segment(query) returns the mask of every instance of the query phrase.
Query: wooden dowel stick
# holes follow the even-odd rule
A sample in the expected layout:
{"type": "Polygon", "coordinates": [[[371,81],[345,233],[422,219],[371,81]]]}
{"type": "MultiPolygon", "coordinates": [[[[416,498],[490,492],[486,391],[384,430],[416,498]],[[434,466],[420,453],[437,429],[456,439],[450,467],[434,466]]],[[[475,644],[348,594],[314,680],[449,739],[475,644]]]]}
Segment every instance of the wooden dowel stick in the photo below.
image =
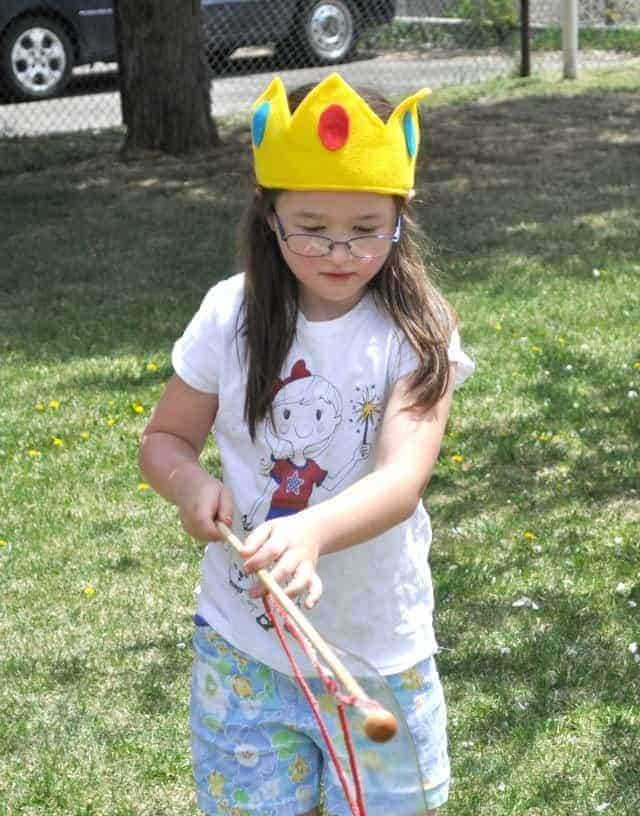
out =
{"type": "MultiPolygon", "coordinates": [[[[259,580],[291,618],[308,639],[348,693],[357,699],[369,700],[369,697],[315,628],[282,588],[265,569],[259,569],[256,573],[259,580]]],[[[365,721],[365,729],[368,736],[375,741],[384,742],[392,737],[398,728],[395,718],[390,712],[383,709],[368,712],[365,721]]],[[[216,524],[228,544],[242,557],[243,544],[229,527],[218,520],[216,524]]]]}

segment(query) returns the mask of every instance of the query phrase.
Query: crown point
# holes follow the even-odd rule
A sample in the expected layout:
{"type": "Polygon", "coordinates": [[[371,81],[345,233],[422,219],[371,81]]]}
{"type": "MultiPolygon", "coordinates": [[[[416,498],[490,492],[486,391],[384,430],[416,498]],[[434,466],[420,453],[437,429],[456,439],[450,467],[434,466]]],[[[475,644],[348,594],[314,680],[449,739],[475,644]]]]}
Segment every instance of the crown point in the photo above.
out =
{"type": "Polygon", "coordinates": [[[271,106],[270,102],[263,102],[256,110],[253,115],[252,122],[252,139],[255,147],[260,147],[265,136],[267,122],[269,115],[271,106]]]}
{"type": "Polygon", "coordinates": [[[321,141],[325,148],[331,151],[337,150],[345,145],[349,138],[349,129],[350,123],[349,116],[345,108],[340,105],[332,104],[327,107],[323,112],[320,117],[318,125],[318,133],[321,141]]]}
{"type": "Polygon", "coordinates": [[[416,129],[411,111],[406,111],[403,118],[403,126],[406,144],[410,158],[414,158],[417,152],[417,134],[416,129]]]}

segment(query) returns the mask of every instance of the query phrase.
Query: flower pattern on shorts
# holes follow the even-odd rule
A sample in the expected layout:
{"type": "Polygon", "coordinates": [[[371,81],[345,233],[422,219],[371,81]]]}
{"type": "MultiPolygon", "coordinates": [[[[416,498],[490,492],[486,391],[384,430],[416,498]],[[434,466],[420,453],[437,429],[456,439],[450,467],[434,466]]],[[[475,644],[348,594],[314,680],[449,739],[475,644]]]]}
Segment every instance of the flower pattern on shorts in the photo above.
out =
{"type": "MultiPolygon", "coordinates": [[[[211,630],[199,627],[193,641],[196,652],[193,673],[191,712],[193,762],[199,808],[212,816],[275,816],[306,812],[319,805],[320,776],[323,771],[324,812],[329,816],[346,816],[349,809],[332,764],[317,748],[323,743],[307,703],[294,680],[248,658],[211,630]]],[[[423,802],[433,809],[446,800],[448,784],[448,760],[446,750],[446,713],[433,660],[386,679],[404,710],[420,746],[419,762],[425,787],[423,802]],[[434,745],[433,735],[442,734],[434,745]]],[[[388,781],[396,777],[397,756],[382,756],[363,735],[363,717],[349,714],[361,771],[368,793],[375,792],[374,812],[399,813],[396,800],[389,800],[388,781]]],[[[337,720],[335,698],[327,694],[319,679],[311,679],[322,713],[345,763],[344,744],[337,720]]],[[[402,813],[417,813],[423,805],[412,807],[414,794],[407,794],[406,773],[402,786],[402,813]]]]}
{"type": "Polygon", "coordinates": [[[225,775],[235,784],[244,785],[259,779],[263,779],[275,772],[276,762],[271,741],[259,728],[244,726],[227,725],[225,729],[225,736],[230,744],[235,746],[233,753],[233,760],[227,759],[228,770],[225,775]]]}

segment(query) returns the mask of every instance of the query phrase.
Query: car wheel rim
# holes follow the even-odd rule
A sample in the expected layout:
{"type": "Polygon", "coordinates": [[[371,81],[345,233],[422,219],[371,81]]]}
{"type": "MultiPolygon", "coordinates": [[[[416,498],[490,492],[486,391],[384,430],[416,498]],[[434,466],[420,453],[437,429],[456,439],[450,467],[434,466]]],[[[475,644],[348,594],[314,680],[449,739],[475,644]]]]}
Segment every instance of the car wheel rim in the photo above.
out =
{"type": "Polygon", "coordinates": [[[67,58],[64,46],[59,37],[52,30],[36,27],[24,31],[17,39],[13,46],[11,53],[11,63],[13,75],[16,81],[26,92],[36,95],[43,95],[51,91],[63,78],[67,67],[67,58]]]}
{"type": "Polygon", "coordinates": [[[353,37],[353,21],[350,12],[343,4],[335,2],[320,3],[315,6],[309,19],[307,29],[310,43],[315,52],[320,56],[327,59],[337,59],[347,52],[353,37]]]}

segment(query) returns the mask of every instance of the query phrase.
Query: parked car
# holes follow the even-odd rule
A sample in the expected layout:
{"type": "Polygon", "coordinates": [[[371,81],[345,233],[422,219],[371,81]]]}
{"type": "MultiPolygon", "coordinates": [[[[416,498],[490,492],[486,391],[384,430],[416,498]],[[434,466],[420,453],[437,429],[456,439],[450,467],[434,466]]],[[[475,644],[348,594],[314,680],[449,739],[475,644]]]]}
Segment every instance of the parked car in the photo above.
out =
{"type": "MultiPolygon", "coordinates": [[[[275,43],[277,53],[291,63],[293,54],[296,64],[335,64],[346,60],[352,55],[362,28],[389,22],[394,17],[396,0],[201,0],[205,43],[207,56],[213,66],[242,46],[275,43]]],[[[0,0],[0,83],[12,97],[22,99],[42,99],[59,94],[65,87],[75,66],[116,60],[112,0],[0,0]]]]}

